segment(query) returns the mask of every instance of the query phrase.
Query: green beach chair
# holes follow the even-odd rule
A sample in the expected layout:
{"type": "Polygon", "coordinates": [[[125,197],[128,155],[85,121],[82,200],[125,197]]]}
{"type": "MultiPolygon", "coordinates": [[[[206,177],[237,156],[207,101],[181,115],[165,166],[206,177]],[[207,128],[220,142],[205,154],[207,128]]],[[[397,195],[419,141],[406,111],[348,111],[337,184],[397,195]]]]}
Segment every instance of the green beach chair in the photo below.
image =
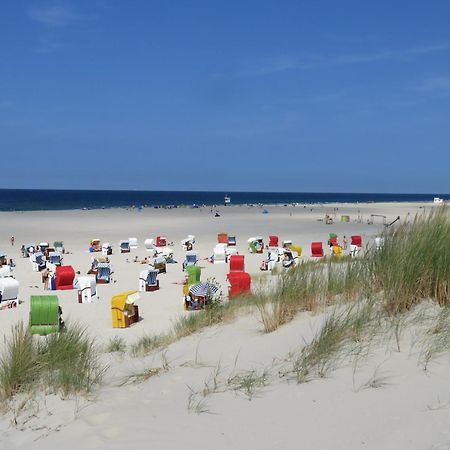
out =
{"type": "Polygon", "coordinates": [[[59,301],[57,295],[45,295],[41,296],[31,296],[30,307],[30,329],[32,334],[46,335],[60,331],[62,327],[61,311],[59,305],[59,301]]]}
{"type": "Polygon", "coordinates": [[[190,285],[195,284],[200,282],[201,274],[201,268],[197,266],[186,266],[186,271],[188,275],[188,285],[190,285]]]}

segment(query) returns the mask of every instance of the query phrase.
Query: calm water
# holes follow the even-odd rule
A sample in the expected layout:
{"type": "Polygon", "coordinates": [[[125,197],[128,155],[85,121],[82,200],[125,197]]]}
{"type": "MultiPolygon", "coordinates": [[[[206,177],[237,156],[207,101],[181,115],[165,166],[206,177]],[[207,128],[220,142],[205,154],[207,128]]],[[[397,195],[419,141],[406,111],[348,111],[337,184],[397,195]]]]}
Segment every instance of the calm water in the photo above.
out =
{"type": "MultiPolygon", "coordinates": [[[[162,191],[125,191],[51,190],[18,190],[0,189],[0,211],[53,210],[64,210],[88,208],[92,209],[97,208],[130,207],[130,205],[151,207],[173,205],[222,205],[226,194],[230,195],[232,204],[251,204],[320,203],[343,202],[408,202],[412,201],[425,202],[432,201],[435,194],[384,194],[350,193],[281,193],[259,192],[216,192],[162,191]]],[[[449,199],[450,195],[441,195],[440,196],[449,199]]]]}

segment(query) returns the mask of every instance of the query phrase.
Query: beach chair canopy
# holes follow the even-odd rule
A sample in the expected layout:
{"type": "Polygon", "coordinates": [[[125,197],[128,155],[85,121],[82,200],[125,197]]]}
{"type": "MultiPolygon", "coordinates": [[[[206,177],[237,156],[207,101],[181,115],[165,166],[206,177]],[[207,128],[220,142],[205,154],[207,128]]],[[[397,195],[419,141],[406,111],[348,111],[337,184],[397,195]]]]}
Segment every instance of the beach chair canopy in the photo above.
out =
{"type": "Polygon", "coordinates": [[[9,300],[15,300],[18,298],[19,286],[19,282],[13,278],[10,277],[6,278],[0,278],[0,300],[1,302],[9,300]]]}
{"type": "Polygon", "coordinates": [[[297,253],[299,258],[302,254],[302,248],[301,246],[296,244],[292,244],[290,247],[290,248],[292,251],[297,253]]]}
{"type": "Polygon", "coordinates": [[[206,282],[207,283],[197,283],[191,286],[190,286],[189,290],[190,294],[197,297],[201,297],[212,298],[218,291],[218,287],[210,283],[206,282]]]}
{"type": "Polygon", "coordinates": [[[351,236],[351,244],[356,246],[358,247],[362,247],[362,237],[359,235],[353,235],[355,236],[351,236]]]}
{"type": "Polygon", "coordinates": [[[139,247],[138,246],[138,241],[136,237],[131,237],[129,238],[128,239],[128,240],[130,247],[135,248],[139,247]]]}
{"type": "Polygon", "coordinates": [[[40,266],[45,264],[44,258],[44,254],[42,252],[38,252],[34,254],[35,258],[35,262],[40,266]]]}
{"type": "Polygon", "coordinates": [[[147,271],[146,280],[147,285],[148,285],[152,286],[157,284],[157,276],[159,272],[159,271],[154,269],[150,269],[147,271]]]}
{"type": "Polygon", "coordinates": [[[48,295],[46,296],[31,296],[30,301],[30,320],[29,322],[31,333],[34,334],[46,335],[52,333],[60,331],[61,325],[60,316],[61,316],[58,298],[56,295],[48,295]]]}
{"type": "Polygon", "coordinates": [[[237,241],[236,240],[236,236],[228,236],[228,245],[233,246],[235,246],[237,241]]]}
{"type": "Polygon", "coordinates": [[[337,245],[333,245],[332,250],[332,252],[333,256],[337,257],[341,257],[343,254],[343,250],[341,246],[337,245]]]}
{"type": "Polygon", "coordinates": [[[279,240],[278,236],[272,235],[270,235],[269,238],[269,247],[278,247],[279,240]]]}
{"type": "Polygon", "coordinates": [[[68,290],[73,289],[73,284],[75,277],[75,272],[72,266],[57,266],[55,276],[55,290],[68,290]]]}
{"type": "Polygon", "coordinates": [[[54,241],[54,245],[55,249],[60,250],[62,249],[64,245],[63,241],[54,241]]]}

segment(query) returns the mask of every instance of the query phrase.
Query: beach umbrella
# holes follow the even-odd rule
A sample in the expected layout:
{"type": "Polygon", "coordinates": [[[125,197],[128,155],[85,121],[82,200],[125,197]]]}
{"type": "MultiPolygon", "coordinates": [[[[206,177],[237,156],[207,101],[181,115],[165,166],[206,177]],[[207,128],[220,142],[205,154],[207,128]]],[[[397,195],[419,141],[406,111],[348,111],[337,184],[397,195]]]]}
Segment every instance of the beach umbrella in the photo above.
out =
{"type": "Polygon", "coordinates": [[[205,297],[209,295],[213,295],[218,291],[218,287],[210,283],[199,283],[192,285],[189,290],[190,293],[195,296],[200,296],[205,297]]]}

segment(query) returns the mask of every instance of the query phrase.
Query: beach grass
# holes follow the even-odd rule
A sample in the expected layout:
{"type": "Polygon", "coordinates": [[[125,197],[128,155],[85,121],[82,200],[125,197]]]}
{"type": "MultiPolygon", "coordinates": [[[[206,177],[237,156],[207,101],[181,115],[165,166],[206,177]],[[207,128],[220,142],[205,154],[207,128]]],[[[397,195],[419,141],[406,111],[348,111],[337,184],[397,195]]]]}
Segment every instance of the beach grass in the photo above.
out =
{"type": "Polygon", "coordinates": [[[56,333],[40,339],[32,336],[28,328],[20,321],[17,325],[13,326],[9,338],[5,338],[5,346],[0,361],[0,389],[1,397],[5,400],[12,398],[15,394],[36,391],[59,394],[65,396],[81,393],[89,393],[100,383],[107,367],[100,363],[100,351],[93,339],[88,336],[84,328],[76,324],[68,325],[64,332],[56,333]]]}

